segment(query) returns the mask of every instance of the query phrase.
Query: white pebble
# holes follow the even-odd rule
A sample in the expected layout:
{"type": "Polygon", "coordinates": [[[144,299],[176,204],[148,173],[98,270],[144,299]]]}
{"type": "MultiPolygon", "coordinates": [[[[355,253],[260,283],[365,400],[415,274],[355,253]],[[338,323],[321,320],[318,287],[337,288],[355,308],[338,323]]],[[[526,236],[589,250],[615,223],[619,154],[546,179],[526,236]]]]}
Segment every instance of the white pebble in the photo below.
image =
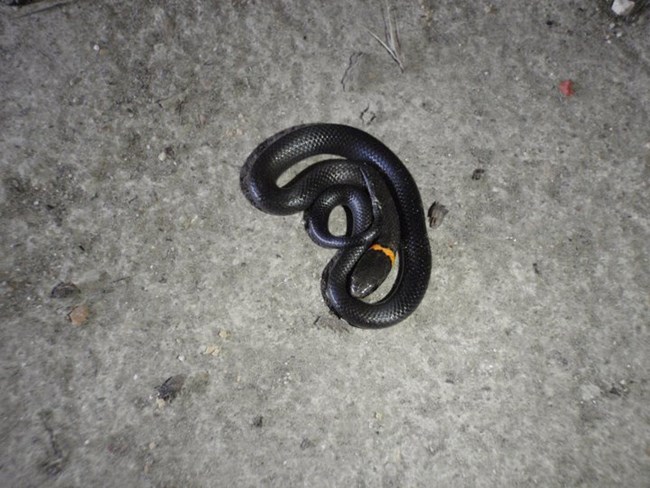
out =
{"type": "Polygon", "coordinates": [[[614,0],[611,6],[611,10],[617,15],[623,16],[629,14],[635,6],[635,2],[628,0],[614,0]]]}

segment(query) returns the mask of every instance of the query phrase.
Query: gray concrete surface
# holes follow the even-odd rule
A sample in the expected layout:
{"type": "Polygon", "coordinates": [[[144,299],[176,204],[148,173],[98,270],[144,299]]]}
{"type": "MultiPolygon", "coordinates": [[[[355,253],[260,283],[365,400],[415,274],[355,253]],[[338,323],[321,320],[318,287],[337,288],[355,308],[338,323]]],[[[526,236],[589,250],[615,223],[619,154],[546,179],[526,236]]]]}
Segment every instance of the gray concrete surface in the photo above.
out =
{"type": "Polygon", "coordinates": [[[139,486],[164,487],[241,486],[650,487],[649,329],[650,33],[647,11],[618,20],[598,1],[391,1],[400,30],[404,72],[365,28],[384,38],[381,1],[103,1],[40,2],[0,9],[1,318],[0,485],[8,487],[139,486]],[[314,246],[303,231],[300,216],[272,217],[255,210],[239,193],[239,169],[249,152],[265,138],[290,125],[316,121],[354,124],[380,138],[405,161],[419,186],[426,206],[437,200],[450,209],[441,227],[429,231],[434,261],[429,292],[418,311],[404,323],[383,331],[354,330],[329,317],[319,291],[320,273],[332,253],[314,246]],[[80,293],[58,298],[50,295],[57,283],[75,283],[80,293]],[[557,87],[566,78],[575,82],[575,95],[565,97],[557,87]],[[154,389],[173,376],[166,401],[154,389]],[[69,311],[84,304],[89,312],[71,316],[69,311]],[[477,167],[485,170],[480,180],[470,178],[477,167]]]}

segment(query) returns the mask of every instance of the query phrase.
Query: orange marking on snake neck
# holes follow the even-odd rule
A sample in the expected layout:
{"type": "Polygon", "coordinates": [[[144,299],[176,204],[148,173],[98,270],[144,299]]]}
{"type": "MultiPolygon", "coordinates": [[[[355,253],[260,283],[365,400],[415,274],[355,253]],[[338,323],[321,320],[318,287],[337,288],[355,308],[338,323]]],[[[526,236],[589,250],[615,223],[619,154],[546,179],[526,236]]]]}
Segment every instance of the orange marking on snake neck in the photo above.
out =
{"type": "Polygon", "coordinates": [[[395,253],[389,248],[383,246],[379,244],[374,244],[369,248],[376,251],[382,252],[390,259],[391,263],[391,265],[394,265],[395,259],[395,253]]]}

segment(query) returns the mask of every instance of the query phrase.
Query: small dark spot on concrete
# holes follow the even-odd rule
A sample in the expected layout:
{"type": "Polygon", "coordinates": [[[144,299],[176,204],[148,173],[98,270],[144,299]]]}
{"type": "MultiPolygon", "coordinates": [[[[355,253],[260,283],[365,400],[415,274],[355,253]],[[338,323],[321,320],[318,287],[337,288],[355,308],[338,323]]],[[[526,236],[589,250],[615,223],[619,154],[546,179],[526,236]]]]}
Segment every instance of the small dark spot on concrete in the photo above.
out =
{"type": "Polygon", "coordinates": [[[168,157],[173,158],[174,158],[175,154],[175,152],[172,146],[168,146],[164,148],[165,155],[168,157]]]}
{"type": "Polygon", "coordinates": [[[539,275],[541,274],[538,263],[536,262],[534,262],[532,266],[533,266],[533,271],[534,269],[535,274],[539,275]]]}
{"type": "Polygon", "coordinates": [[[552,20],[547,20],[546,23],[546,25],[550,27],[554,26],[555,22],[552,20]]]}
{"type": "Polygon", "coordinates": [[[55,298],[66,298],[70,297],[75,296],[81,293],[80,289],[73,283],[69,282],[61,282],[52,289],[50,297],[55,298]]]}
{"type": "Polygon", "coordinates": [[[608,392],[611,395],[621,397],[625,397],[631,390],[627,387],[634,382],[632,381],[623,381],[618,384],[612,385],[608,392]]]}
{"type": "Polygon", "coordinates": [[[485,174],[485,170],[481,168],[478,168],[474,170],[471,177],[472,180],[480,180],[483,176],[485,174]]]}
{"type": "Polygon", "coordinates": [[[315,446],[314,442],[307,438],[303,438],[300,445],[300,447],[303,451],[304,450],[315,446]]]}
{"type": "Polygon", "coordinates": [[[125,277],[121,277],[110,282],[113,284],[118,283],[124,281],[128,281],[132,278],[129,276],[123,276],[125,277]]]}
{"type": "Polygon", "coordinates": [[[451,378],[446,378],[445,381],[445,383],[451,384],[455,384],[455,381],[451,378]]]}
{"type": "Polygon", "coordinates": [[[52,477],[56,477],[65,469],[68,460],[68,456],[64,451],[52,425],[53,421],[53,412],[50,410],[45,410],[38,413],[43,424],[44,428],[48,435],[50,451],[46,459],[40,463],[41,467],[48,476],[52,477]]]}
{"type": "Polygon", "coordinates": [[[185,375],[180,375],[173,376],[168,378],[162,385],[155,387],[158,393],[158,398],[171,403],[176,397],[179,393],[182,388],[185,381],[185,375]]]}
{"type": "Polygon", "coordinates": [[[255,427],[260,428],[263,426],[263,422],[264,420],[262,415],[255,417],[252,424],[255,427]]]}

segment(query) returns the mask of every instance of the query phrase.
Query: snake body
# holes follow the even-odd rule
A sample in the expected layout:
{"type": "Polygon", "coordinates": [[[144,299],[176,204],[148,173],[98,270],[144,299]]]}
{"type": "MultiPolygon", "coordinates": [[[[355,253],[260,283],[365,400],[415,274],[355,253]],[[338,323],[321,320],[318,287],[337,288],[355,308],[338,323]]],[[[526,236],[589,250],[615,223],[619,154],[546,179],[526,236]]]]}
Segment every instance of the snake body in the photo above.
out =
{"type": "Polygon", "coordinates": [[[251,153],[241,170],[240,183],[243,194],[257,208],[270,214],[283,215],[304,211],[307,232],[318,245],[339,249],[323,271],[321,289],[325,302],[332,312],[352,325],[361,328],[381,328],[393,325],[405,319],[419,306],[426,292],[431,270],[431,256],[422,204],[418,189],[408,170],[395,154],[376,138],[354,127],[334,124],[310,124],[289,128],[267,139],[251,153]],[[372,304],[362,298],[378,287],[390,268],[397,253],[399,268],[394,284],[386,296],[372,304]],[[309,166],[285,185],[278,186],[278,178],[287,170],[305,159],[317,155],[332,155],[344,158],[317,162],[309,166]],[[333,235],[328,228],[329,215],[336,206],[344,206],[348,220],[347,233],[341,236],[333,235]]]}

